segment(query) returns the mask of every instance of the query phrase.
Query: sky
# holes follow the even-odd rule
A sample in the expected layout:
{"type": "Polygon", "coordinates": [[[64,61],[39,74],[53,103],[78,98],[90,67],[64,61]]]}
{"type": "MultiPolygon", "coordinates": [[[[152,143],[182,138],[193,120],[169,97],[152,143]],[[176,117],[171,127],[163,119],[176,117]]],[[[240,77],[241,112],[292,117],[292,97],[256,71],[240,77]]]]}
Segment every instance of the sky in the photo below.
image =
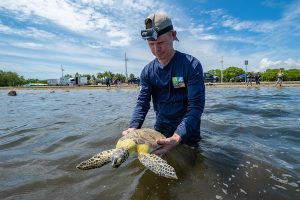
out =
{"type": "Polygon", "coordinates": [[[126,52],[128,60],[127,65],[128,74],[139,76],[144,66],[154,58],[149,49],[147,42],[141,38],[140,32],[144,27],[144,19],[152,13],[163,12],[171,18],[178,35],[180,42],[174,42],[174,48],[179,51],[190,54],[199,59],[205,72],[212,69],[223,69],[233,66],[245,69],[244,61],[248,59],[247,71],[264,71],[269,68],[300,68],[300,0],[294,0],[155,0],[149,1],[141,0],[0,0],[0,70],[7,71],[12,71],[27,78],[49,79],[61,77],[61,67],[65,69],[64,74],[76,74],[74,73],[95,75],[100,72],[108,71],[125,74],[125,64],[124,57],[126,52]],[[221,62],[223,57],[223,68],[221,62]]]}

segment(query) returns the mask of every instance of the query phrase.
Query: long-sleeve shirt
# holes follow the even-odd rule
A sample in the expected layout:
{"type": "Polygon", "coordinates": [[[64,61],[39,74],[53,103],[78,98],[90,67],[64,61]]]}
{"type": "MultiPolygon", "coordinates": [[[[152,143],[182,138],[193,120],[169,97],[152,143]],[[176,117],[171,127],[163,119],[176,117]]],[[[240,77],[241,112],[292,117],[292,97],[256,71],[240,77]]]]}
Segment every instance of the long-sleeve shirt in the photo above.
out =
{"type": "Polygon", "coordinates": [[[153,103],[153,107],[156,114],[156,118],[155,129],[168,137],[172,136],[175,132],[181,136],[182,142],[192,146],[197,146],[201,138],[200,135],[200,130],[201,116],[203,112],[205,103],[205,89],[203,77],[203,72],[201,64],[197,59],[192,56],[176,51],[175,54],[171,60],[166,66],[162,66],[157,59],[155,59],[145,66],[141,73],[141,89],[133,115],[130,124],[129,128],[141,128],[150,107],[151,96],[153,103]]]}

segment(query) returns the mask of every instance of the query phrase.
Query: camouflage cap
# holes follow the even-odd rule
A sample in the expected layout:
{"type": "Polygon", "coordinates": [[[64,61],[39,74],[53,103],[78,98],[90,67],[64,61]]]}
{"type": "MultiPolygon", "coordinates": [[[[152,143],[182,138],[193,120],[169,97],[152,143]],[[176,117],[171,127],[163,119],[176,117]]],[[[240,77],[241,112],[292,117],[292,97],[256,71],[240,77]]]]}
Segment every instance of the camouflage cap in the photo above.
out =
{"type": "MultiPolygon", "coordinates": [[[[145,27],[146,29],[153,28],[157,31],[158,35],[156,36],[159,36],[167,32],[174,30],[173,25],[171,20],[166,14],[162,13],[156,13],[149,15],[145,20],[145,27]]],[[[179,41],[177,37],[176,36],[175,40],[179,41]]]]}

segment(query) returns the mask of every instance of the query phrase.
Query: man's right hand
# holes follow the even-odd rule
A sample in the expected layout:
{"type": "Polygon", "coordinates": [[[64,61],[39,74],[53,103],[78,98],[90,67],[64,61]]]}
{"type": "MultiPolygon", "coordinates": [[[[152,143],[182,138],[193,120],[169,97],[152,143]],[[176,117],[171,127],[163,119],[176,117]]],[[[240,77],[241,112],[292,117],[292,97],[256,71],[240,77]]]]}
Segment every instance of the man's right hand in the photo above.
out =
{"type": "Polygon", "coordinates": [[[128,128],[128,129],[122,132],[123,137],[124,136],[128,134],[130,132],[137,129],[138,128],[128,128]]]}

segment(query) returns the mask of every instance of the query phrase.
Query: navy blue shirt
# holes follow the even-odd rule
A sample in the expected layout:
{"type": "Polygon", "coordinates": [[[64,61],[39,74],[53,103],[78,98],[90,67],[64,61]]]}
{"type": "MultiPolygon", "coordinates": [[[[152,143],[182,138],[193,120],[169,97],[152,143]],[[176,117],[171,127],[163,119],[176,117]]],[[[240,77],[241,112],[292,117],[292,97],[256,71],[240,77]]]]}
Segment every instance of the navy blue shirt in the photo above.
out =
{"type": "Polygon", "coordinates": [[[200,124],[205,102],[205,90],[203,76],[203,72],[201,64],[197,59],[192,56],[177,51],[171,60],[166,66],[162,66],[157,59],[155,59],[145,66],[141,73],[141,89],[133,115],[130,124],[129,128],[141,128],[147,113],[150,107],[151,96],[156,117],[155,129],[168,137],[172,136],[175,132],[180,135],[183,143],[193,146],[197,146],[201,138],[200,135],[200,124]]]}

